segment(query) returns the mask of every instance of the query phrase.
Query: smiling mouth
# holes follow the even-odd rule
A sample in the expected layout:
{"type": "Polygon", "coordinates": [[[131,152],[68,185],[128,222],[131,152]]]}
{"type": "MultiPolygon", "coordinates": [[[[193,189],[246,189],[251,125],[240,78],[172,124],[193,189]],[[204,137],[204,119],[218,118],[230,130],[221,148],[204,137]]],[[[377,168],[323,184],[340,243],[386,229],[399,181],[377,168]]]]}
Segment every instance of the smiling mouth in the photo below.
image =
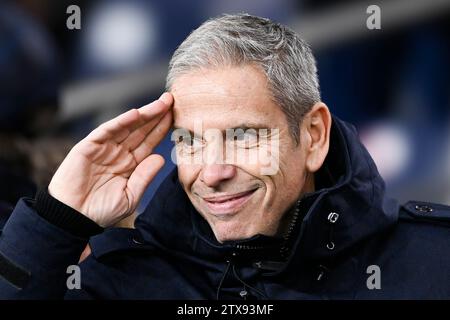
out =
{"type": "Polygon", "coordinates": [[[257,189],[253,189],[248,191],[247,191],[229,195],[216,196],[208,197],[202,197],[207,206],[210,211],[210,213],[216,216],[230,216],[236,214],[244,205],[251,197],[257,189]]]}

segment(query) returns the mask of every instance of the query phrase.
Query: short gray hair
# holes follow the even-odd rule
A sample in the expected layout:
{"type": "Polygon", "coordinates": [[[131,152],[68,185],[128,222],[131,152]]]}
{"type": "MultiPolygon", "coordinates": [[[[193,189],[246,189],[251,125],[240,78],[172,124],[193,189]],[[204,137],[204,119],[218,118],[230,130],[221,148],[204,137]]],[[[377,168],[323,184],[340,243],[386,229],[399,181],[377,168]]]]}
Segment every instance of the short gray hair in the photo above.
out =
{"type": "Polygon", "coordinates": [[[195,69],[220,67],[225,65],[236,66],[247,64],[255,64],[261,68],[267,77],[271,93],[275,103],[280,105],[287,118],[289,129],[295,141],[299,144],[299,126],[304,115],[311,110],[312,106],[321,99],[315,59],[307,43],[298,36],[293,30],[267,19],[245,14],[237,14],[233,15],[224,15],[208,20],[190,34],[177,49],[174,53],[170,62],[165,88],[169,91],[176,78],[195,69]]]}

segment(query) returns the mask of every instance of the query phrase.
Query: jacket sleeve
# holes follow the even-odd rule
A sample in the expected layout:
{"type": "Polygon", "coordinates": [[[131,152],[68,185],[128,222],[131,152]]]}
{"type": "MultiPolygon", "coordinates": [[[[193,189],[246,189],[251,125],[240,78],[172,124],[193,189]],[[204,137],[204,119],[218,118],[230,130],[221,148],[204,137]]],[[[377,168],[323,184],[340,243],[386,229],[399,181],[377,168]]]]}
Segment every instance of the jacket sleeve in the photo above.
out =
{"type": "MultiPolygon", "coordinates": [[[[88,238],[76,236],[65,230],[53,224],[39,215],[34,208],[34,200],[24,198],[19,201],[0,234],[0,299],[57,299],[64,298],[65,294],[68,289],[67,285],[69,277],[73,274],[74,266],[77,266],[80,255],[88,242],[88,238]]],[[[80,290],[70,290],[79,292],[80,297],[89,298],[80,290]]]]}

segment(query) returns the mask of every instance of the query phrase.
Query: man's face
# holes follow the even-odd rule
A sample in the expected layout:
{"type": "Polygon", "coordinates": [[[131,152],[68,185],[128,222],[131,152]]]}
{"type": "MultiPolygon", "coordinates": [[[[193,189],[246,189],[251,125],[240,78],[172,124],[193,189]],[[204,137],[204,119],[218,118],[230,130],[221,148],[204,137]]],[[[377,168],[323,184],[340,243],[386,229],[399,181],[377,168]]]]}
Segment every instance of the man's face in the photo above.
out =
{"type": "Polygon", "coordinates": [[[303,192],[310,191],[305,166],[305,154],[301,142],[298,147],[289,132],[286,118],[280,107],[273,102],[267,86],[266,76],[258,69],[250,66],[226,67],[219,69],[195,70],[176,79],[172,87],[172,93],[175,99],[174,108],[174,127],[188,130],[192,133],[193,139],[177,139],[177,148],[179,180],[193,205],[210,225],[219,242],[248,238],[257,234],[274,235],[281,232],[283,215],[303,192]],[[267,173],[267,158],[271,159],[276,170],[267,173]],[[236,135],[227,138],[226,131],[232,128],[236,130],[236,135]],[[183,161],[179,158],[195,158],[197,161],[183,161]],[[236,153],[230,157],[231,149],[236,153]],[[256,156],[263,153],[266,157],[256,156]]]}

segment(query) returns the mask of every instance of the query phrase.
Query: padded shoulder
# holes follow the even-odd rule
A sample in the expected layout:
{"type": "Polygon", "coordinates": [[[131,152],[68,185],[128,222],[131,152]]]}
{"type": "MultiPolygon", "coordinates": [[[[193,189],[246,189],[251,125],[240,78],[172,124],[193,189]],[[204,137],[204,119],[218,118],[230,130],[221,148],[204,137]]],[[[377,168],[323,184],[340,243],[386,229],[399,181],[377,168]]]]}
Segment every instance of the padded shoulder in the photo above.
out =
{"type": "Polygon", "coordinates": [[[450,206],[445,205],[419,201],[409,201],[401,207],[400,214],[400,218],[411,220],[411,219],[421,221],[428,221],[443,222],[450,227],[450,206]]]}

